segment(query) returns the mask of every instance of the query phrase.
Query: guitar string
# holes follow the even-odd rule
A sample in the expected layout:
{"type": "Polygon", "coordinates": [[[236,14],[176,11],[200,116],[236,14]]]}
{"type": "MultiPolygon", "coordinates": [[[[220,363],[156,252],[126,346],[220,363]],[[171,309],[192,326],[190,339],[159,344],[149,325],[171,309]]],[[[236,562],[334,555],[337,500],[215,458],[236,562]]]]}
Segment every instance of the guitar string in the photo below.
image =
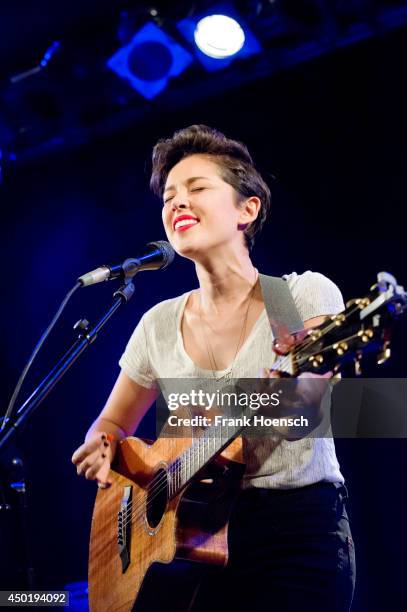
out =
{"type": "MultiPolygon", "coordinates": [[[[138,509],[142,510],[141,514],[136,518],[140,518],[144,513],[144,507],[148,510],[154,498],[166,488],[168,481],[168,471],[165,471],[164,474],[157,475],[152,481],[153,484],[149,493],[153,493],[145,504],[143,499],[139,505],[132,509],[132,501],[128,504],[125,514],[126,521],[123,525],[123,528],[127,526],[129,522],[135,518],[138,509]],[[161,486],[164,482],[165,484],[161,486]]],[[[300,353],[311,344],[316,341],[309,337],[307,342],[303,342],[299,348],[287,355],[281,356],[277,359],[275,364],[282,366],[285,362],[289,362],[292,356],[300,353]]],[[[321,336],[316,340],[319,340],[332,329],[337,326],[337,325],[334,319],[332,323],[327,325],[322,332],[321,336]]],[[[345,314],[348,317],[360,308],[357,304],[354,309],[345,314]]],[[[193,443],[188,449],[182,453],[189,452],[195,452],[194,445],[193,443]]],[[[177,478],[184,468],[179,469],[175,469],[174,472],[177,478]]],[[[330,345],[319,351],[322,352],[332,347],[334,345],[330,345]]],[[[185,486],[189,479],[181,486],[180,491],[185,486]]],[[[199,448],[198,450],[198,460],[199,458],[199,448]]],[[[342,341],[346,341],[349,337],[342,341]]],[[[174,461],[171,465],[174,465],[174,461]]]]}
{"type": "MultiPolygon", "coordinates": [[[[333,348],[334,347],[336,343],[332,343],[334,344],[327,345],[323,348],[318,351],[319,354],[329,350],[333,348]]],[[[342,339],[341,340],[340,342],[346,342],[352,340],[355,336],[355,334],[352,335],[342,339]]],[[[306,361],[309,358],[307,357],[303,358],[300,358],[296,361],[300,362],[298,363],[306,361]]]]}

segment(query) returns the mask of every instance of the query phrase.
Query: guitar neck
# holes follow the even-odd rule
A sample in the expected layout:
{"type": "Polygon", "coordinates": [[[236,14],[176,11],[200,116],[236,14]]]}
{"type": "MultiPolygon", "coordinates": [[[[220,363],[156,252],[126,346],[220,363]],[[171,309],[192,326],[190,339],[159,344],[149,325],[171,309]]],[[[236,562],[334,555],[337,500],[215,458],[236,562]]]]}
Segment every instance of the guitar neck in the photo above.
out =
{"type": "Polygon", "coordinates": [[[242,423],[240,426],[237,419],[232,420],[234,424],[224,423],[217,425],[214,424],[204,429],[199,437],[195,438],[191,446],[189,447],[171,463],[168,469],[168,491],[170,499],[175,496],[209,463],[218,455],[237,437],[243,432],[247,425],[244,424],[244,415],[242,412],[242,423]]]}
{"type": "MultiPolygon", "coordinates": [[[[355,362],[355,373],[359,375],[361,371],[361,361],[365,353],[377,354],[377,364],[383,364],[390,355],[390,344],[391,324],[393,319],[407,310],[407,293],[388,272],[379,272],[377,282],[364,297],[351,300],[343,312],[330,317],[320,326],[308,332],[304,339],[285,355],[279,356],[273,364],[272,369],[289,376],[297,376],[303,372],[311,372],[322,374],[328,371],[339,372],[345,363],[355,362]]],[[[232,419],[220,424],[216,421],[204,430],[182,454],[168,466],[169,494],[172,498],[214,458],[238,436],[244,431],[248,424],[244,422],[250,413],[243,409],[240,415],[243,421],[240,425],[240,419],[232,419]]]]}

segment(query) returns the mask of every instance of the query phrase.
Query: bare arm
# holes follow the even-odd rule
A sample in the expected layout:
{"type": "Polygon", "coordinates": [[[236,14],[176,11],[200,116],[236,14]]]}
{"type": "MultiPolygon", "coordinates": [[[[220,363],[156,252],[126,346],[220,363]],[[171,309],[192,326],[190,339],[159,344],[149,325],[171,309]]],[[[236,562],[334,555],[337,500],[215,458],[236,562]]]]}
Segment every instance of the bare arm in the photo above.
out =
{"type": "Polygon", "coordinates": [[[117,442],[123,438],[133,434],[144,416],[157,397],[158,391],[154,389],[148,389],[135,382],[122,371],[118,377],[105,406],[86,434],[85,441],[73,454],[72,461],[77,467],[77,475],[83,475],[88,479],[96,479],[101,486],[108,484],[107,478],[111,463],[115,453],[117,442]]]}
{"type": "Polygon", "coordinates": [[[106,403],[99,416],[91,426],[86,436],[86,440],[96,431],[107,428],[107,432],[112,434],[119,439],[132,435],[139,425],[142,419],[157,397],[158,393],[155,389],[148,389],[138,384],[121,371],[106,403]]]}

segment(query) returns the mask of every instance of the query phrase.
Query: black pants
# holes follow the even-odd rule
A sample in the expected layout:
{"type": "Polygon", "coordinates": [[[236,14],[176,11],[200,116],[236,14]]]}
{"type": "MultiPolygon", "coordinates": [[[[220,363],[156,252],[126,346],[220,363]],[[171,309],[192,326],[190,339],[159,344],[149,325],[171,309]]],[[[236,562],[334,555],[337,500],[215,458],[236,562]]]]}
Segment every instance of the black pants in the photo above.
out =
{"type": "Polygon", "coordinates": [[[273,612],[346,612],[350,609],[355,583],[355,553],[345,506],[347,492],[344,486],[327,483],[318,483],[303,488],[279,491],[264,489],[247,490],[242,493],[232,513],[229,530],[229,542],[230,556],[228,567],[220,574],[207,576],[200,584],[191,608],[193,612],[212,612],[230,609],[241,611],[257,612],[269,610],[273,612]]]}

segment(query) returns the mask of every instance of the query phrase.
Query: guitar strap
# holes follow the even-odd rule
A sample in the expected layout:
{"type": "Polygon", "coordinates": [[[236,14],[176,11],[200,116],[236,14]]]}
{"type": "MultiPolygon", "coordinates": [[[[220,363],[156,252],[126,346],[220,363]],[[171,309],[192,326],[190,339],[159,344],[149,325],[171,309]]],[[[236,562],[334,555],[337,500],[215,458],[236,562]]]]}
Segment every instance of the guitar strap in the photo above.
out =
{"type": "Polygon", "coordinates": [[[287,282],[282,278],[259,274],[259,279],[265,305],[272,332],[275,339],[278,339],[288,333],[293,334],[303,329],[303,322],[299,314],[289,287],[287,282]]]}

